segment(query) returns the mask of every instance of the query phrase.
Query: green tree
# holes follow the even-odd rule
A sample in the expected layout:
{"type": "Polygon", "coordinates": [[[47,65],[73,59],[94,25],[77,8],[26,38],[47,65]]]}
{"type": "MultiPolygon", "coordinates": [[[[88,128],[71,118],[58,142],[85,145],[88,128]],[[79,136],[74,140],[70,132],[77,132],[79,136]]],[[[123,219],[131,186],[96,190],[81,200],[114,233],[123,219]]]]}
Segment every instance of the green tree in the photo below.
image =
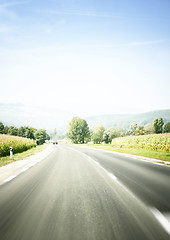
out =
{"type": "Polygon", "coordinates": [[[116,138],[117,134],[119,134],[117,130],[114,128],[110,128],[106,130],[105,129],[103,136],[103,141],[107,144],[112,142],[113,138],[116,138]]]}
{"type": "Polygon", "coordinates": [[[8,126],[4,126],[3,132],[4,134],[8,134],[9,127],[8,126]]]}
{"type": "Polygon", "coordinates": [[[135,129],[135,134],[136,136],[140,135],[144,135],[145,133],[145,131],[144,126],[138,126],[136,130],[135,129]]]}
{"type": "Polygon", "coordinates": [[[18,136],[23,137],[25,137],[25,128],[22,126],[18,128],[18,136]]]}
{"type": "Polygon", "coordinates": [[[83,143],[89,141],[90,134],[89,127],[86,121],[86,120],[83,119],[78,117],[73,117],[71,121],[69,122],[67,136],[72,142],[76,144],[83,143]]]}
{"type": "Polygon", "coordinates": [[[39,129],[35,131],[34,136],[38,145],[40,145],[44,143],[45,143],[45,142],[47,135],[46,130],[42,129],[39,129]]]}
{"type": "Polygon", "coordinates": [[[25,127],[25,137],[31,139],[35,139],[34,133],[38,130],[37,129],[30,127],[25,127]]]}
{"type": "Polygon", "coordinates": [[[144,128],[145,134],[151,134],[153,132],[152,125],[150,124],[146,124],[144,128]]]}
{"type": "Polygon", "coordinates": [[[156,118],[153,123],[153,133],[156,133],[157,134],[159,130],[157,129],[159,129],[158,126],[158,118],[156,118]]]}
{"type": "Polygon", "coordinates": [[[157,134],[164,132],[163,131],[163,127],[164,123],[162,118],[159,118],[159,121],[158,118],[156,118],[153,123],[153,132],[157,134]]]}
{"type": "Polygon", "coordinates": [[[92,136],[93,137],[91,137],[94,144],[99,144],[104,141],[103,138],[103,137],[105,130],[104,126],[100,125],[98,126],[96,126],[96,127],[92,136]]]}
{"type": "Polygon", "coordinates": [[[169,122],[165,124],[164,129],[164,133],[170,133],[170,122],[169,122]]]}
{"type": "Polygon", "coordinates": [[[158,126],[159,132],[157,133],[162,133],[163,131],[163,124],[164,126],[163,118],[159,118],[158,122],[158,126]]]}
{"type": "Polygon", "coordinates": [[[47,132],[46,135],[46,140],[50,140],[50,136],[47,132]]]}
{"type": "Polygon", "coordinates": [[[103,136],[103,141],[107,144],[111,142],[110,139],[110,134],[109,130],[105,130],[103,136]]]}
{"type": "Polygon", "coordinates": [[[132,123],[130,126],[131,132],[130,130],[131,135],[135,135],[137,133],[135,132],[137,128],[138,127],[136,123],[132,123]]]}
{"type": "Polygon", "coordinates": [[[4,128],[4,126],[2,122],[0,122],[0,132],[2,135],[4,128]]]}
{"type": "Polygon", "coordinates": [[[18,128],[13,126],[10,126],[8,130],[8,134],[11,135],[17,136],[18,132],[18,128]]]}

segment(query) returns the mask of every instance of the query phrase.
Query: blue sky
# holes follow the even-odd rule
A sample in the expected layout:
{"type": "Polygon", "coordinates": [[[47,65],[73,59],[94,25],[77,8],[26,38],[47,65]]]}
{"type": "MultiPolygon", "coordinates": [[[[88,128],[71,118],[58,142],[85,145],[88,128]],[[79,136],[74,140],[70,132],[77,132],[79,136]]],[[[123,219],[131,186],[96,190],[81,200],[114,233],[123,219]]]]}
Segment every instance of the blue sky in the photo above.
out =
{"type": "Polygon", "coordinates": [[[0,72],[1,86],[0,103],[22,103],[26,105],[50,106],[79,115],[85,115],[123,113],[135,113],[170,108],[170,14],[170,0],[156,1],[151,0],[137,1],[89,0],[83,1],[77,0],[30,0],[16,1],[0,0],[0,72]]]}

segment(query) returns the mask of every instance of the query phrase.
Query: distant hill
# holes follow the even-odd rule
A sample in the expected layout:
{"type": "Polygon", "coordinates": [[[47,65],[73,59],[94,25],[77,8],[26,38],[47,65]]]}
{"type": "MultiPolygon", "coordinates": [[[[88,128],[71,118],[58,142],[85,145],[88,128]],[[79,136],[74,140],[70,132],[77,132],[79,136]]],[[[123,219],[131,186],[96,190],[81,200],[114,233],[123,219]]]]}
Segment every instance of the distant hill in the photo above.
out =
{"type": "Polygon", "coordinates": [[[159,118],[162,117],[164,121],[164,123],[170,122],[170,109],[166,110],[161,110],[150,112],[139,114],[121,114],[105,115],[101,115],[89,117],[85,118],[89,125],[92,130],[95,126],[100,125],[102,125],[107,128],[112,127],[120,127],[128,129],[132,123],[136,123],[139,125],[146,126],[144,125],[150,124],[152,125],[155,118],[159,118]]]}
{"type": "Polygon", "coordinates": [[[56,128],[58,132],[62,133],[66,131],[68,122],[72,119],[73,115],[69,113],[56,109],[53,107],[38,107],[28,106],[20,104],[0,104],[0,121],[4,123],[3,124],[8,126],[12,125],[17,127],[22,126],[29,126],[37,128],[52,129],[56,128]]]}
{"type": "MultiPolygon", "coordinates": [[[[38,107],[28,106],[20,104],[0,104],[0,121],[5,125],[12,125],[17,127],[22,126],[31,126],[37,128],[44,128],[48,130],[52,130],[52,129],[56,128],[58,134],[64,134],[67,130],[68,123],[75,115],[74,114],[59,110],[52,107],[38,107]]],[[[162,110],[145,113],[139,114],[120,114],[100,115],[88,117],[79,116],[87,120],[89,127],[93,129],[96,125],[102,125],[107,128],[112,127],[120,127],[128,129],[132,123],[136,123],[139,125],[153,124],[154,119],[162,117],[165,123],[170,121],[170,109],[166,110],[162,110]]]]}

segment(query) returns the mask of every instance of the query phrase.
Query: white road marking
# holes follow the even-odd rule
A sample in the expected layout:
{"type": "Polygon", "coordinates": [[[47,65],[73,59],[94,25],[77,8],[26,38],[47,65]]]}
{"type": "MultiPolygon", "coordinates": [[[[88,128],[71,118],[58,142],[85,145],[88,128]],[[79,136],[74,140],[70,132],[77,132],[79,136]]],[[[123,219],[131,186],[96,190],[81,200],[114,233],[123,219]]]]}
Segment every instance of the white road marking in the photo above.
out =
{"type": "MultiPolygon", "coordinates": [[[[163,166],[163,163],[151,162],[156,165],[163,166]]],[[[161,161],[161,160],[160,159],[160,161],[161,161]]]]}
{"type": "MultiPolygon", "coordinates": [[[[120,185],[118,186],[120,186],[132,197],[136,200],[141,202],[142,203],[138,197],[137,199],[137,196],[123,184],[121,183],[117,177],[113,174],[109,172],[103,167],[102,168],[101,164],[85,153],[83,153],[77,150],[70,148],[74,151],[77,152],[88,159],[89,159],[89,161],[94,163],[99,167],[111,178],[113,178],[111,179],[115,181],[113,182],[117,182],[115,183],[120,185]]],[[[103,151],[105,151],[104,149],[103,151]]]]}
{"type": "Polygon", "coordinates": [[[13,176],[12,176],[4,180],[3,182],[8,182],[15,178],[16,176],[17,175],[13,176]]]}
{"type": "Polygon", "coordinates": [[[168,215],[167,216],[170,214],[164,214],[164,215],[157,209],[153,207],[154,208],[150,208],[151,211],[159,222],[169,235],[170,235],[170,221],[167,220],[169,219],[164,216],[168,215]]]}
{"type": "Polygon", "coordinates": [[[165,161],[157,159],[151,158],[135,155],[124,153],[117,152],[109,150],[101,149],[94,148],[92,147],[88,147],[80,146],[80,147],[88,149],[86,148],[88,148],[92,150],[99,151],[107,152],[112,154],[115,155],[123,156],[129,158],[135,159],[136,160],[140,160],[144,162],[147,162],[155,164],[166,167],[170,167],[170,163],[169,161],[165,161]]]}
{"type": "Polygon", "coordinates": [[[32,167],[36,165],[38,163],[36,162],[30,165],[30,167],[32,167]]]}
{"type": "Polygon", "coordinates": [[[95,162],[96,164],[101,167],[101,166],[96,160],[95,162]]]}
{"type": "Polygon", "coordinates": [[[21,173],[26,171],[30,168],[27,168],[29,167],[23,169],[19,172],[21,173]]]}
{"type": "Polygon", "coordinates": [[[113,174],[112,173],[108,173],[109,176],[115,181],[117,181],[117,177],[113,174]]]}
{"type": "MultiPolygon", "coordinates": [[[[89,159],[91,161],[92,161],[99,167],[106,172],[104,173],[108,173],[106,174],[109,175],[110,178],[115,181],[118,181],[117,177],[112,173],[108,172],[104,167],[102,167],[100,163],[96,161],[91,157],[84,153],[82,153],[82,155],[89,159]]],[[[76,151],[78,151],[80,153],[77,149],[76,151]]]]}
{"type": "MultiPolygon", "coordinates": [[[[95,161],[95,165],[96,164],[106,172],[112,180],[117,181],[118,181],[117,177],[112,173],[108,172],[104,167],[102,167],[100,163],[94,160],[90,157],[88,155],[88,159],[89,157],[91,161],[92,160],[94,163],[95,161]]],[[[85,156],[87,157],[87,155],[85,156]]]]}
{"type": "Polygon", "coordinates": [[[43,160],[53,151],[54,147],[51,145],[41,152],[37,153],[34,155],[30,156],[23,160],[16,162],[10,164],[2,167],[1,166],[0,171],[4,172],[4,168],[5,169],[7,173],[6,176],[7,177],[4,181],[3,179],[6,177],[1,177],[0,180],[0,185],[5,184],[5,183],[10,181],[21,174],[22,173],[28,170],[35,165],[43,160]],[[13,169],[16,175],[15,175],[8,177],[11,171],[11,167],[13,169]],[[25,160],[25,164],[23,164],[22,165],[23,169],[20,170],[20,165],[18,168],[18,163],[21,162],[23,163],[25,160]],[[31,160],[31,162],[28,161],[31,160]],[[25,168],[24,166],[25,165],[25,168]]]}

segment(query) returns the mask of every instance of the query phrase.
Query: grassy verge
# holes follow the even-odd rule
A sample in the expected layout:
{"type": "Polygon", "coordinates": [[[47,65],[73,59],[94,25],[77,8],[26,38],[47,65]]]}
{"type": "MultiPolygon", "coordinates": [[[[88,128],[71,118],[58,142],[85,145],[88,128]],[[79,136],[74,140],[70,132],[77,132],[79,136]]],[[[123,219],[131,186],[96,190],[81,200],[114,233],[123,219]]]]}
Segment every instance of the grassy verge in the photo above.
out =
{"type": "Polygon", "coordinates": [[[109,150],[122,153],[129,153],[129,154],[142,156],[150,158],[154,158],[159,160],[170,161],[170,153],[168,151],[164,151],[152,150],[140,149],[124,148],[112,147],[111,144],[104,144],[106,145],[98,144],[90,144],[90,142],[87,146],[99,149],[109,150]]]}
{"type": "Polygon", "coordinates": [[[39,152],[45,149],[47,146],[45,143],[44,145],[40,145],[39,144],[38,149],[37,151],[36,147],[30,149],[21,153],[18,153],[13,155],[13,159],[11,161],[10,156],[2,157],[0,159],[0,167],[1,167],[8,164],[12,163],[19,160],[23,160],[25,158],[37,153],[38,152],[39,152]]]}

